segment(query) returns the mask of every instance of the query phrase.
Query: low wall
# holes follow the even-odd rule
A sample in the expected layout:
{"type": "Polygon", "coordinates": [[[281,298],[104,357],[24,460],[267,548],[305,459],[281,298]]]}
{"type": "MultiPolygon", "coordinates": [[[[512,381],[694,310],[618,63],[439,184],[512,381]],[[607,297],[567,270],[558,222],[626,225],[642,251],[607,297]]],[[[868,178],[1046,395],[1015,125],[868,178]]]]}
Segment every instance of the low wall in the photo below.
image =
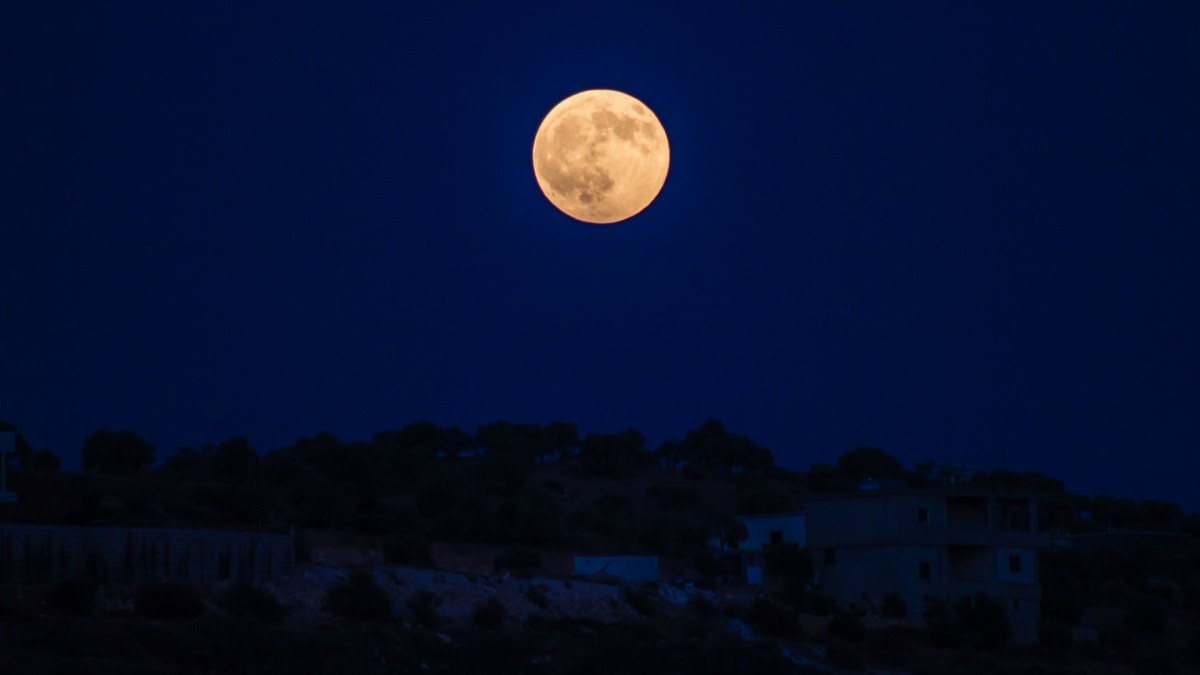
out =
{"type": "Polygon", "coordinates": [[[577,556],[574,560],[574,573],[579,576],[590,577],[601,577],[606,576],[632,583],[657,582],[659,578],[659,562],[657,557],[651,556],[597,556],[591,557],[577,556]]]}
{"type": "Polygon", "coordinates": [[[88,527],[0,524],[0,583],[51,583],[87,574],[105,583],[159,581],[215,582],[233,579],[268,580],[292,574],[295,566],[294,542],[288,535],[233,531],[122,527],[88,527]]]}

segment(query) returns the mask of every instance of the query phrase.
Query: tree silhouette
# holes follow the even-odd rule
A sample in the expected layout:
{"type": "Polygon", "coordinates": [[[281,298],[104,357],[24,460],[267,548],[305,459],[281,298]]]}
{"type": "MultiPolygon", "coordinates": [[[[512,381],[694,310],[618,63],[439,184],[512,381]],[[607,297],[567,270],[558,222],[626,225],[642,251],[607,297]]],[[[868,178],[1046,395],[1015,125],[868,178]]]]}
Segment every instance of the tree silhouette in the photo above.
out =
{"type": "Polygon", "coordinates": [[[101,429],[88,436],[85,441],[82,453],[83,466],[85,470],[113,474],[133,474],[146,470],[154,461],[156,447],[132,431],[127,429],[115,432],[101,429]]]}
{"type": "Polygon", "coordinates": [[[232,437],[220,444],[212,455],[212,471],[217,479],[232,484],[243,484],[252,480],[257,474],[260,462],[260,458],[257,452],[250,445],[246,437],[232,437]]]}
{"type": "Polygon", "coordinates": [[[770,450],[753,443],[745,436],[728,432],[719,421],[711,418],[697,428],[687,433],[682,441],[666,441],[659,450],[660,457],[672,463],[690,463],[704,471],[720,475],[729,475],[746,470],[765,469],[773,464],[773,457],[770,450]]]}
{"type": "Polygon", "coordinates": [[[856,485],[867,479],[905,479],[909,476],[899,460],[875,447],[866,446],[857,448],[841,456],[837,461],[837,470],[856,485]]]}
{"type": "Polygon", "coordinates": [[[31,468],[33,452],[32,448],[15,424],[7,421],[0,421],[0,432],[6,431],[15,433],[15,444],[13,454],[3,459],[10,462],[10,468],[14,467],[22,469],[31,468]]]}
{"type": "Polygon", "coordinates": [[[42,449],[33,454],[31,462],[31,469],[42,471],[58,471],[61,466],[61,459],[48,449],[42,449]]]}
{"type": "Polygon", "coordinates": [[[585,436],[580,446],[580,461],[583,468],[591,474],[610,476],[621,474],[645,462],[647,458],[644,448],[644,437],[635,429],[631,428],[615,434],[604,434],[590,433],[585,436]]]}

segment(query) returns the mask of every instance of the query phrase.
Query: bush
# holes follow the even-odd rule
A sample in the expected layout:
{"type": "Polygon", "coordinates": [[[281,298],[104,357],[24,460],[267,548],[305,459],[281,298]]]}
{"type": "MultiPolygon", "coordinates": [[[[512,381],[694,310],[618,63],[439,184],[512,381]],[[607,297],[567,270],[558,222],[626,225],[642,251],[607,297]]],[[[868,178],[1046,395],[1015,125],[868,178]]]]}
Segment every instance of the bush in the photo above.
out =
{"type": "Polygon", "coordinates": [[[395,531],[386,538],[383,544],[384,559],[386,563],[394,565],[408,565],[423,566],[432,564],[430,545],[426,538],[410,532],[395,531]]]}
{"type": "Polygon", "coordinates": [[[1193,632],[1188,641],[1188,648],[1192,657],[1198,661],[1200,661],[1200,629],[1193,632]]]}
{"type": "Polygon", "coordinates": [[[147,618],[166,619],[185,619],[195,617],[204,611],[204,605],[191,587],[180,583],[159,583],[145,585],[140,588],[135,597],[135,609],[138,614],[147,618]]]}
{"type": "Polygon", "coordinates": [[[695,487],[690,485],[680,485],[658,482],[646,488],[645,494],[657,508],[678,510],[687,509],[699,503],[699,493],[695,487]]]}
{"type": "Polygon", "coordinates": [[[793,609],[787,608],[766,598],[760,597],[755,599],[747,615],[747,621],[765,635],[775,637],[788,638],[798,636],[799,628],[797,621],[797,612],[793,609]]]}
{"type": "Polygon", "coordinates": [[[720,610],[715,604],[702,594],[696,592],[688,600],[687,607],[692,614],[700,618],[715,618],[720,616],[720,610]]]}
{"type": "Polygon", "coordinates": [[[1123,662],[1132,658],[1138,652],[1138,641],[1135,635],[1127,629],[1116,625],[1108,625],[1101,628],[1098,634],[1098,644],[1112,657],[1123,662]]]}
{"type": "Polygon", "coordinates": [[[1135,633],[1158,636],[1165,635],[1167,628],[1167,612],[1163,606],[1149,601],[1139,601],[1132,605],[1127,611],[1123,619],[1122,624],[1125,628],[1135,633]]]}
{"type": "Polygon", "coordinates": [[[708,550],[704,550],[697,553],[693,559],[693,567],[698,574],[706,577],[719,578],[731,573],[731,571],[724,561],[712,552],[708,550]]]}
{"type": "Polygon", "coordinates": [[[222,605],[231,614],[238,617],[247,616],[268,623],[276,623],[284,618],[285,610],[274,595],[248,581],[236,581],[224,594],[222,605]]]}
{"type": "Polygon", "coordinates": [[[636,589],[630,586],[624,586],[622,589],[622,595],[626,602],[640,614],[648,618],[653,618],[658,613],[653,602],[652,593],[648,588],[636,589]]]}
{"type": "Polygon", "coordinates": [[[441,597],[432,591],[426,590],[418,590],[407,599],[406,604],[421,625],[431,629],[436,628],[439,620],[436,610],[442,601],[441,597]]]}
{"type": "Polygon", "coordinates": [[[1070,628],[1062,624],[1054,623],[1043,623],[1039,626],[1038,633],[1038,638],[1039,644],[1044,650],[1055,652],[1063,652],[1068,650],[1073,644],[1073,636],[1070,628]]]}
{"type": "Polygon", "coordinates": [[[502,602],[498,599],[494,597],[475,605],[472,614],[472,624],[477,627],[489,630],[493,630],[502,626],[506,617],[506,610],[502,602]]]}
{"type": "Polygon", "coordinates": [[[1160,652],[1153,652],[1144,655],[1137,659],[1135,663],[1134,672],[1138,675],[1176,675],[1178,669],[1173,662],[1172,658],[1168,654],[1160,652]]]}
{"type": "Polygon", "coordinates": [[[881,610],[883,615],[890,618],[904,618],[907,614],[907,606],[902,596],[897,592],[890,592],[883,595],[881,601],[881,610]]]}
{"type": "Polygon", "coordinates": [[[62,581],[55,585],[50,592],[48,599],[50,606],[57,612],[64,615],[74,617],[88,617],[94,614],[97,606],[96,595],[96,583],[90,578],[76,578],[62,581]]]}
{"type": "Polygon", "coordinates": [[[808,552],[800,549],[794,542],[780,545],[770,545],[764,548],[764,570],[771,578],[804,582],[809,580],[813,573],[813,563],[808,552]]]}
{"type": "Polygon", "coordinates": [[[899,626],[891,626],[875,632],[869,636],[865,646],[865,651],[876,661],[891,666],[904,666],[912,663],[914,649],[918,643],[917,637],[920,633],[915,629],[906,628],[899,626]]]}
{"type": "Polygon", "coordinates": [[[808,606],[810,611],[815,614],[825,616],[836,614],[838,611],[837,601],[830,596],[817,592],[813,592],[808,595],[808,606]]]}
{"type": "Polygon", "coordinates": [[[856,617],[846,614],[838,614],[830,619],[826,625],[825,631],[830,634],[845,641],[855,643],[860,643],[866,638],[866,631],[861,621],[856,617]]]}
{"type": "Polygon", "coordinates": [[[392,617],[392,605],[389,596],[372,578],[368,571],[358,570],[351,574],[345,582],[333,586],[328,590],[325,601],[325,610],[337,616],[358,621],[389,621],[392,617]]]}
{"type": "Polygon", "coordinates": [[[494,570],[509,570],[519,574],[530,574],[541,566],[541,555],[538,550],[527,546],[515,545],[502,549],[496,553],[494,560],[494,570]]]}
{"type": "Polygon", "coordinates": [[[535,585],[531,585],[524,594],[527,600],[544,610],[548,608],[549,602],[548,598],[543,589],[535,585]]]}
{"type": "Polygon", "coordinates": [[[1005,609],[1001,604],[989,598],[986,594],[981,593],[972,598],[965,598],[956,604],[955,613],[964,638],[978,649],[995,651],[1003,648],[1011,636],[1011,625],[1005,609]]]}
{"type": "Polygon", "coordinates": [[[1083,610],[1083,604],[1077,593],[1064,583],[1053,583],[1051,584],[1043,584],[1043,594],[1041,604],[1041,616],[1042,620],[1074,626],[1079,624],[1082,618],[1083,610]]]}
{"type": "Polygon", "coordinates": [[[835,640],[826,644],[826,658],[832,666],[841,671],[859,672],[866,666],[866,660],[860,649],[843,641],[835,640]]]}

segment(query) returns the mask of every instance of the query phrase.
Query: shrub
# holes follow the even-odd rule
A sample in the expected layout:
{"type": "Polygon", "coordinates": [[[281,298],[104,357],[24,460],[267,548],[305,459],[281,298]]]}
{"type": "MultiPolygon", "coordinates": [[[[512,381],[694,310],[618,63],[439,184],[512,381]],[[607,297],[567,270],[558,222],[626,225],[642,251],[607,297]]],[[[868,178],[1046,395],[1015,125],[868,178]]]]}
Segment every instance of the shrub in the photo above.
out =
{"type": "Polygon", "coordinates": [[[135,597],[135,609],[138,614],[148,618],[165,619],[185,619],[195,617],[204,611],[204,605],[191,587],[184,584],[171,582],[145,585],[140,588],[135,597]]]}
{"type": "Polygon", "coordinates": [[[90,578],[75,578],[61,581],[53,587],[48,598],[51,607],[61,614],[74,617],[85,617],[92,616],[95,612],[97,604],[96,597],[96,583],[90,578]]]}
{"type": "Polygon", "coordinates": [[[407,599],[406,604],[421,625],[431,629],[436,628],[439,620],[436,610],[442,602],[441,597],[429,590],[418,590],[407,599]]]}
{"type": "Polygon", "coordinates": [[[890,666],[901,666],[912,663],[914,649],[917,644],[918,630],[897,626],[889,626],[869,636],[864,649],[873,659],[890,666]]]}
{"type": "Polygon", "coordinates": [[[794,542],[780,545],[771,545],[764,548],[764,571],[772,578],[805,582],[812,577],[813,569],[813,563],[808,552],[800,549],[794,542]]]}
{"type": "Polygon", "coordinates": [[[283,619],[286,611],[273,594],[266,590],[256,586],[251,582],[242,580],[234,583],[225,593],[222,604],[230,614],[240,617],[247,616],[268,623],[274,623],[283,619]]]}
{"type": "Polygon", "coordinates": [[[624,586],[622,589],[622,595],[626,602],[640,614],[648,618],[653,618],[657,613],[656,608],[653,602],[651,591],[647,588],[636,589],[630,586],[624,586]]]}
{"type": "Polygon", "coordinates": [[[541,566],[541,555],[538,550],[527,546],[515,545],[502,549],[496,553],[494,560],[494,570],[509,570],[521,574],[530,574],[541,566]]]}
{"type": "Polygon", "coordinates": [[[927,634],[930,644],[943,648],[956,649],[962,646],[964,642],[963,632],[959,623],[950,620],[946,618],[931,618],[927,619],[926,628],[927,634]]]}
{"type": "Polygon", "coordinates": [[[645,494],[658,509],[687,509],[699,503],[699,493],[695,487],[690,485],[680,485],[658,482],[646,488],[645,494]]]}
{"type": "Polygon", "coordinates": [[[1073,644],[1073,636],[1070,628],[1062,624],[1054,623],[1043,623],[1039,626],[1038,633],[1038,638],[1039,644],[1044,650],[1055,652],[1063,652],[1069,649],[1073,644]]]}
{"type": "Polygon", "coordinates": [[[697,553],[693,559],[693,567],[697,573],[706,577],[721,577],[730,573],[731,571],[724,561],[712,552],[708,550],[704,550],[697,553]]]}
{"type": "Polygon", "coordinates": [[[477,627],[490,630],[496,629],[502,626],[506,617],[506,610],[502,602],[498,599],[494,597],[474,606],[472,614],[472,624],[477,627]]]}
{"type": "Polygon", "coordinates": [[[1004,607],[999,603],[989,598],[986,594],[981,593],[972,598],[964,598],[955,605],[956,620],[960,627],[964,638],[975,647],[984,650],[999,650],[1005,645],[1011,636],[1011,625],[1004,607]]]}
{"type": "Polygon", "coordinates": [[[535,585],[531,585],[524,594],[526,599],[543,610],[547,609],[549,602],[547,595],[541,587],[535,585]]]}
{"type": "Polygon", "coordinates": [[[1198,629],[1192,633],[1188,641],[1188,649],[1193,658],[1200,662],[1200,629],[1198,629]]]}
{"type": "Polygon", "coordinates": [[[805,583],[793,580],[789,580],[777,587],[772,593],[772,598],[798,611],[804,611],[808,610],[810,602],[809,593],[805,583]]]}
{"type": "Polygon", "coordinates": [[[793,609],[787,608],[766,598],[758,597],[752,604],[747,615],[747,622],[753,625],[763,634],[774,637],[788,638],[798,636],[799,628],[797,621],[797,612],[793,609]]]}
{"type": "Polygon", "coordinates": [[[856,643],[860,643],[866,638],[866,633],[865,628],[860,620],[853,616],[846,614],[838,614],[830,619],[826,625],[825,630],[832,635],[848,642],[856,643]]]}
{"type": "Polygon", "coordinates": [[[383,555],[386,563],[396,565],[409,565],[424,566],[432,563],[430,544],[426,538],[410,532],[395,531],[386,538],[383,544],[383,555]]]}
{"type": "Polygon", "coordinates": [[[1137,675],[1176,675],[1178,669],[1168,654],[1160,652],[1152,652],[1142,656],[1136,660],[1134,670],[1137,675]]]}
{"type": "Polygon", "coordinates": [[[1106,625],[1099,630],[1098,637],[1098,644],[1112,657],[1121,661],[1127,661],[1135,655],[1138,649],[1138,642],[1136,636],[1126,628],[1116,625],[1106,625]]]}
{"type": "Polygon", "coordinates": [[[1078,625],[1082,619],[1083,609],[1083,604],[1076,592],[1064,583],[1054,583],[1050,584],[1043,584],[1043,595],[1041,603],[1041,620],[1065,624],[1069,626],[1078,625]]]}
{"type": "Polygon", "coordinates": [[[857,672],[862,670],[866,664],[866,660],[859,648],[840,640],[833,640],[826,645],[826,659],[836,668],[841,671],[850,671],[857,672]]]}
{"type": "Polygon", "coordinates": [[[1130,606],[1123,618],[1122,625],[1127,629],[1135,633],[1159,636],[1165,635],[1167,628],[1167,612],[1163,606],[1149,601],[1139,601],[1130,606]]]}
{"type": "Polygon", "coordinates": [[[891,618],[904,618],[907,614],[907,606],[902,596],[897,592],[890,592],[883,595],[881,601],[881,610],[884,616],[891,618]]]}
{"type": "Polygon", "coordinates": [[[689,599],[687,605],[689,611],[698,617],[703,618],[715,618],[720,615],[720,611],[718,607],[704,595],[699,593],[694,593],[689,599]]]}
{"type": "Polygon", "coordinates": [[[813,592],[808,595],[808,606],[810,611],[815,614],[825,616],[838,613],[838,606],[836,600],[830,596],[817,592],[813,592]]]}
{"type": "Polygon", "coordinates": [[[368,571],[358,570],[351,574],[345,582],[333,586],[328,590],[325,601],[325,609],[333,615],[358,621],[389,621],[392,617],[392,605],[389,596],[372,578],[368,571]]]}
{"type": "Polygon", "coordinates": [[[96,613],[96,581],[88,578],[77,578],[61,581],[53,587],[47,600],[54,611],[66,616],[90,616],[96,613]]]}

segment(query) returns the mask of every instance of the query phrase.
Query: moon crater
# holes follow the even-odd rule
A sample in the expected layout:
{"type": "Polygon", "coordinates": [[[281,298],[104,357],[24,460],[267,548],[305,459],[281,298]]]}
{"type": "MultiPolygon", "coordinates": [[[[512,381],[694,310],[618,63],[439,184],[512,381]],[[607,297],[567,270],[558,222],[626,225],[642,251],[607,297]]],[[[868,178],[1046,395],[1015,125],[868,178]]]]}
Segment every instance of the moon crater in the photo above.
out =
{"type": "Polygon", "coordinates": [[[542,191],[549,201],[566,214],[581,221],[598,224],[614,223],[636,215],[653,201],[663,186],[669,166],[669,147],[661,124],[652,111],[632,96],[612,90],[589,90],[569,97],[554,107],[540,125],[533,145],[533,163],[535,176],[542,191]]]}

